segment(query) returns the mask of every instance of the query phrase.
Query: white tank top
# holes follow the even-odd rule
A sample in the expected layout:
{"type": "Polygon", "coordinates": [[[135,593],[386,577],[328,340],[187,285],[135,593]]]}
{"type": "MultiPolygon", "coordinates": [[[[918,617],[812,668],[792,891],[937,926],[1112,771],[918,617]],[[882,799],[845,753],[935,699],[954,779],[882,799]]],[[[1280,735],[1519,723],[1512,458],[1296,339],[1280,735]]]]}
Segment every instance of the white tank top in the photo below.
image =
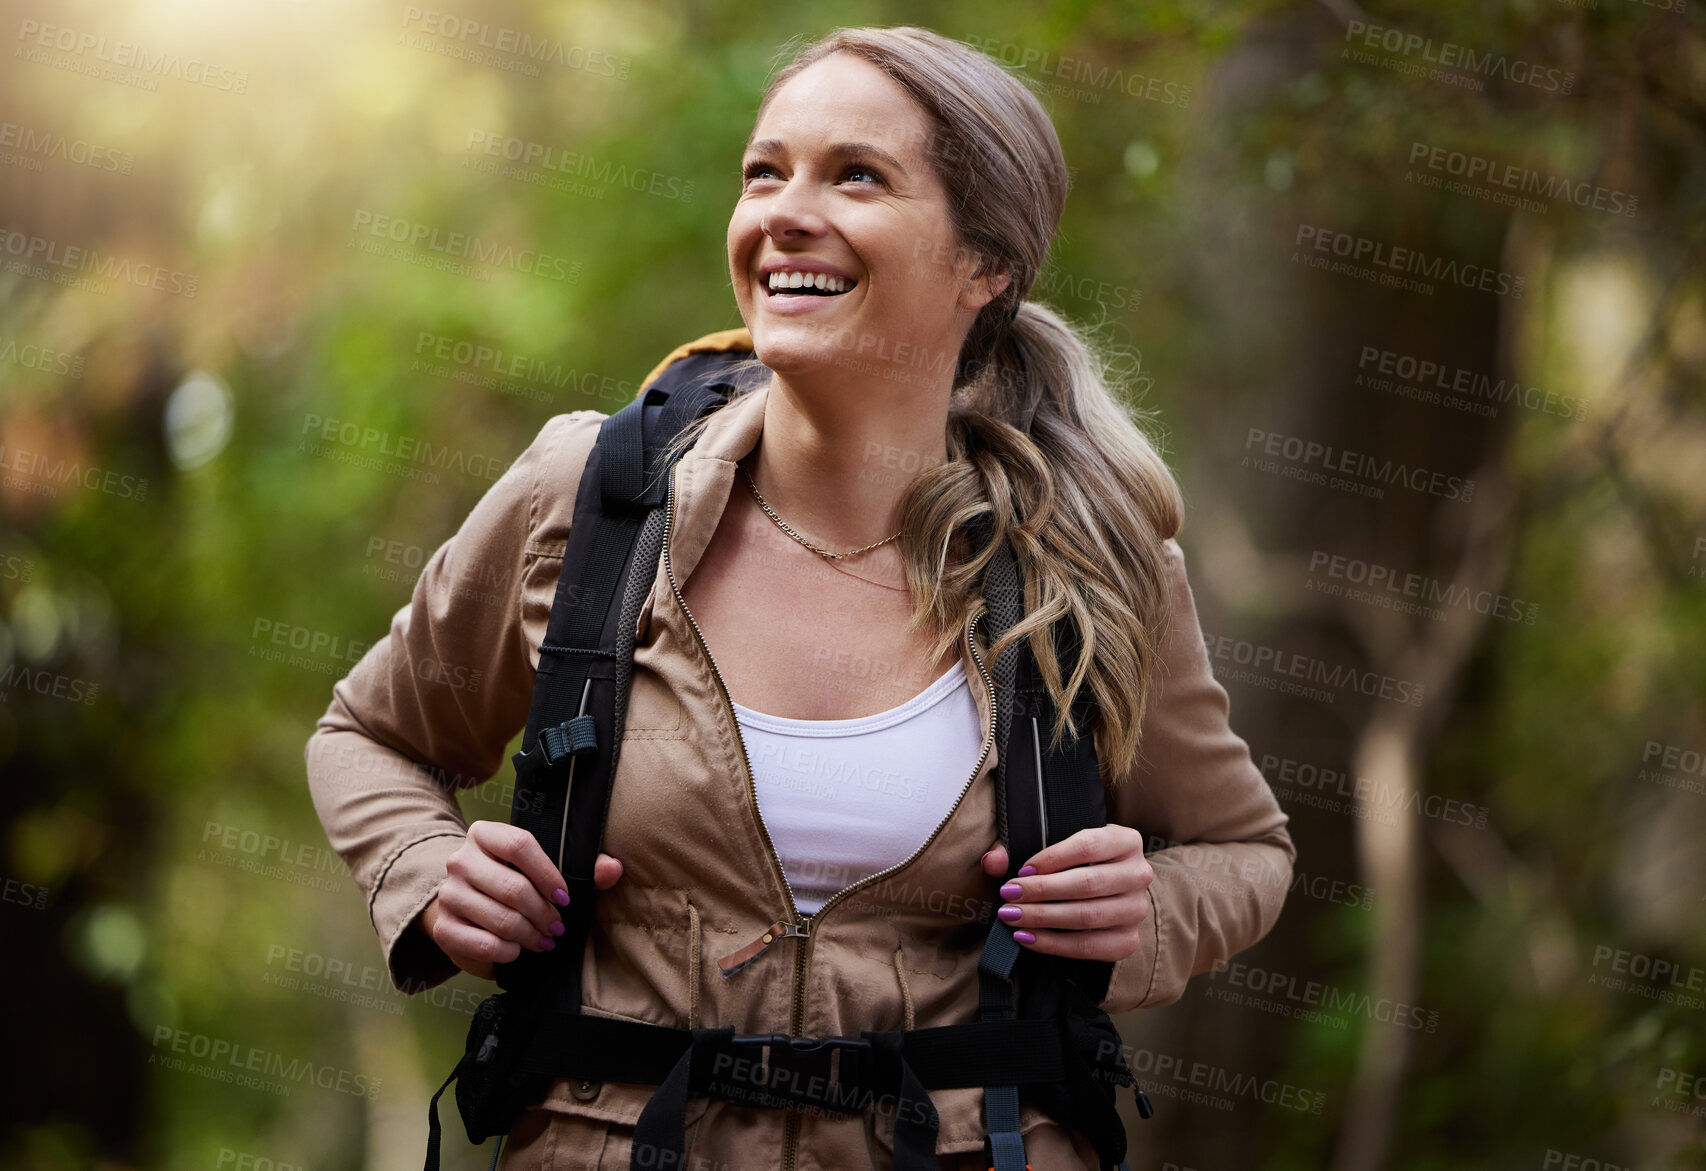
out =
{"type": "Polygon", "coordinates": [[[838,720],[808,720],[780,717],[732,704],[750,760],[760,812],[802,914],[814,914],[837,891],[910,857],[950,812],[978,762],[984,739],[982,722],[962,664],[957,663],[929,687],[900,706],[868,716],[838,720]]]}

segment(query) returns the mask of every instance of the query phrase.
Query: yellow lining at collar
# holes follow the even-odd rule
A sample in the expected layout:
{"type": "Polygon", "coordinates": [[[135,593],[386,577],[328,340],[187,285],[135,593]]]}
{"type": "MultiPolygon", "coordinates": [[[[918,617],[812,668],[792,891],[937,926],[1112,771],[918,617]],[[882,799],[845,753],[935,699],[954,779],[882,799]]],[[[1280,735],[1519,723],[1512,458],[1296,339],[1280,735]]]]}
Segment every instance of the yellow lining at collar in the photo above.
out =
{"type": "Polygon", "coordinates": [[[752,352],[753,346],[749,330],[743,326],[737,328],[713,332],[677,347],[653,368],[643,381],[636,395],[638,397],[643,394],[647,387],[675,361],[694,352],[743,350],[752,352]]]}

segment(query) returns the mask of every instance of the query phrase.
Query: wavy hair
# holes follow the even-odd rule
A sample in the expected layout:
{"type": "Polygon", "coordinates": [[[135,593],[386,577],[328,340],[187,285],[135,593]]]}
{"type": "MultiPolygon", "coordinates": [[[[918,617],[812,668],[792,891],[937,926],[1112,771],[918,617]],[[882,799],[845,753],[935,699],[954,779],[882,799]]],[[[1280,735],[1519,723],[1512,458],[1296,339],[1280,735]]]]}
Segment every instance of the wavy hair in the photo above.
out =
{"type": "MultiPolygon", "coordinates": [[[[1047,305],[1025,299],[1043,268],[1068,193],[1069,178],[1058,136],[1028,80],[981,51],[921,27],[842,28],[801,47],[767,85],[755,122],[783,83],[833,52],[854,54],[884,71],[914,99],[928,123],[927,154],[946,191],[957,243],[979,262],[976,274],[1007,272],[1011,282],[975,317],[957,357],[947,424],[947,460],[918,474],[902,493],[900,551],[914,607],[908,629],[934,629],[933,661],[946,653],[982,602],[984,572],[1002,540],[1010,541],[1024,580],[1025,616],[990,646],[996,657],[1018,638],[1029,638],[1043,684],[1057,709],[1050,742],[1081,734],[1070,708],[1086,687],[1098,715],[1094,732],[1104,782],[1117,785],[1132,769],[1170,613],[1164,544],[1182,525],[1183,502],[1178,483],[1145,432],[1153,413],[1122,405],[1130,381],[1085,333],[1047,305]],[[1074,638],[1061,641],[1074,652],[1070,677],[1064,677],[1055,624],[1067,619],[1074,638]]],[[[755,387],[747,373],[765,369],[756,356],[737,364],[732,401],[755,387]]],[[[682,432],[665,458],[670,462],[696,440],[709,414],[682,432]]]]}

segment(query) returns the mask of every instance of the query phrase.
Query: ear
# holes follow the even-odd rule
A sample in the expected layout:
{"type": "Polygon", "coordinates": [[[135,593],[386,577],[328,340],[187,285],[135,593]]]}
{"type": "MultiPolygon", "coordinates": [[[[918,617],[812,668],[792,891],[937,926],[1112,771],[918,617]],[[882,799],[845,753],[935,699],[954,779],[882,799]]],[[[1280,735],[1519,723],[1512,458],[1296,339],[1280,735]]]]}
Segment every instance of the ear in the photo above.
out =
{"type": "Polygon", "coordinates": [[[969,279],[963,286],[959,299],[960,306],[975,313],[980,311],[991,301],[999,297],[1011,282],[1011,275],[1003,269],[993,273],[969,279]]]}

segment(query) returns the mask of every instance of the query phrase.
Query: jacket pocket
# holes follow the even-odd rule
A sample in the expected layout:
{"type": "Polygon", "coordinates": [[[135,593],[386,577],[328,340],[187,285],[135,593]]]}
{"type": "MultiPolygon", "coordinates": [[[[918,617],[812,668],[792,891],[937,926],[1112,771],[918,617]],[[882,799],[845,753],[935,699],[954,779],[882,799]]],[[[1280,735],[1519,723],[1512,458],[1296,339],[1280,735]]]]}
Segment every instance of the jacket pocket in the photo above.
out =
{"type": "MultiPolygon", "coordinates": [[[[544,1140],[541,1171],[628,1171],[637,1119],[658,1087],[643,1084],[556,1079],[538,1107],[551,1115],[544,1140]]],[[[689,1095],[685,1116],[687,1166],[692,1166],[691,1159],[698,1123],[709,1105],[704,1095],[689,1095]]]]}
{"type": "Polygon", "coordinates": [[[637,658],[631,681],[625,720],[625,734],[638,734],[654,738],[680,738],[684,736],[682,703],[666,682],[654,671],[640,664],[637,658]]]}

